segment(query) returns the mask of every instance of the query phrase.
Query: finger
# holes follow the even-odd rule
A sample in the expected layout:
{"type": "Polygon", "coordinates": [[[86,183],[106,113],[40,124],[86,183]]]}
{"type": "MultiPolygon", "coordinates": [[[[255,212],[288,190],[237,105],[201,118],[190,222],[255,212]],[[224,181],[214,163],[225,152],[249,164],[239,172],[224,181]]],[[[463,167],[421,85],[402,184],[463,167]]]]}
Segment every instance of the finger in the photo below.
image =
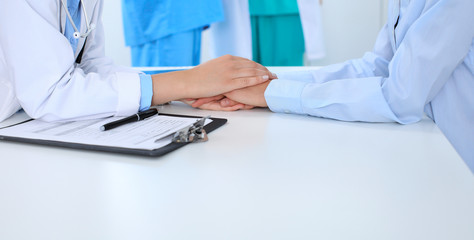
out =
{"type": "Polygon", "coordinates": [[[276,79],[278,78],[276,74],[271,72],[270,70],[262,65],[259,64],[255,62],[251,62],[253,63],[246,63],[241,65],[240,68],[237,69],[242,70],[243,73],[252,73],[250,69],[258,70],[256,71],[262,73],[257,75],[268,75],[270,80],[276,79]],[[245,69],[249,69],[248,72],[245,71],[245,69]]]}
{"type": "Polygon", "coordinates": [[[241,109],[245,110],[249,110],[254,108],[255,106],[250,105],[246,105],[241,109]]]}
{"type": "Polygon", "coordinates": [[[258,69],[266,71],[268,71],[268,69],[262,65],[256,62],[249,60],[238,60],[240,61],[236,61],[234,66],[238,69],[247,68],[258,69]]]}
{"type": "Polygon", "coordinates": [[[246,106],[243,104],[236,104],[236,105],[228,107],[223,108],[220,110],[225,111],[234,111],[239,110],[244,108],[246,106]]]}
{"type": "Polygon", "coordinates": [[[250,77],[246,77],[238,78],[232,80],[231,84],[233,84],[233,89],[235,90],[243,88],[257,85],[265,82],[269,80],[269,77],[266,75],[262,76],[250,77]]]}
{"type": "Polygon", "coordinates": [[[276,74],[271,72],[267,68],[262,65],[258,63],[244,58],[236,57],[236,59],[238,59],[239,63],[236,67],[239,69],[248,68],[253,69],[257,69],[265,72],[267,73],[264,73],[268,75],[270,79],[276,79],[278,78],[276,74]]]}
{"type": "Polygon", "coordinates": [[[244,77],[267,76],[269,80],[271,75],[268,71],[266,71],[257,69],[247,68],[243,68],[241,69],[235,70],[232,75],[232,78],[242,78],[244,77]]]}
{"type": "Polygon", "coordinates": [[[210,103],[211,102],[218,101],[223,97],[216,98],[218,97],[211,97],[209,98],[202,98],[195,101],[191,106],[197,108],[198,108],[204,104],[210,103]]]}
{"type": "Polygon", "coordinates": [[[238,104],[242,104],[238,102],[228,98],[225,98],[220,101],[220,105],[223,107],[229,107],[234,106],[238,104]]]}
{"type": "Polygon", "coordinates": [[[202,98],[198,99],[197,100],[193,102],[191,106],[197,108],[204,104],[209,103],[214,101],[218,101],[225,97],[222,95],[218,95],[218,96],[202,98]]]}
{"type": "Polygon", "coordinates": [[[239,104],[229,107],[223,107],[217,102],[212,102],[210,103],[204,104],[198,108],[203,110],[222,111],[234,111],[239,110],[244,108],[246,106],[243,104],[239,104]]]}
{"type": "Polygon", "coordinates": [[[271,80],[278,79],[278,78],[277,74],[273,73],[271,73],[271,79],[270,77],[271,80]]]}
{"type": "Polygon", "coordinates": [[[194,102],[194,100],[182,99],[183,100],[178,100],[188,105],[192,105],[194,102]]]}

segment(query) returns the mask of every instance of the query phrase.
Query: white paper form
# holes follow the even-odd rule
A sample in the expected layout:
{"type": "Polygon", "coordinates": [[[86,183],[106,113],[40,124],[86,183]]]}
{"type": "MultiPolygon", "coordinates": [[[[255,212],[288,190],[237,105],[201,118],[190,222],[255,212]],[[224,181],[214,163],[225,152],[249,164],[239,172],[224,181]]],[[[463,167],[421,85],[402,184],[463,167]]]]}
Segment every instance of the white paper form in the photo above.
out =
{"type": "MultiPolygon", "coordinates": [[[[165,146],[171,142],[171,136],[165,137],[196,122],[200,118],[193,118],[173,117],[161,115],[157,115],[141,121],[131,123],[106,131],[101,131],[100,127],[105,124],[122,118],[118,117],[82,121],[55,123],[49,123],[38,120],[34,120],[17,125],[5,128],[0,130],[0,135],[7,136],[43,140],[48,140],[72,143],[78,143],[82,144],[137,149],[153,150],[165,146]]],[[[213,120],[207,120],[206,124],[210,123],[213,120]]]]}

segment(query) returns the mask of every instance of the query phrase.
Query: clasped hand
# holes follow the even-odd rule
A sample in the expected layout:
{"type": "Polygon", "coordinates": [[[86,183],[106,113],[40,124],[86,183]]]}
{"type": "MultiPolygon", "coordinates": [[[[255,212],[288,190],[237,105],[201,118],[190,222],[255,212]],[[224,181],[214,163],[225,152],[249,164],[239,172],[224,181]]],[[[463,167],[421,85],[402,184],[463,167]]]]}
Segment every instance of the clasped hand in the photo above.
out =
{"type": "Polygon", "coordinates": [[[263,66],[248,59],[227,55],[220,58],[215,59],[200,65],[191,70],[195,71],[195,75],[198,76],[197,80],[201,82],[201,86],[207,85],[207,82],[215,79],[215,82],[201,93],[195,98],[187,98],[182,101],[194,107],[207,110],[233,111],[241,109],[250,109],[256,107],[266,107],[267,105],[264,96],[264,92],[270,81],[278,77],[263,66]]]}

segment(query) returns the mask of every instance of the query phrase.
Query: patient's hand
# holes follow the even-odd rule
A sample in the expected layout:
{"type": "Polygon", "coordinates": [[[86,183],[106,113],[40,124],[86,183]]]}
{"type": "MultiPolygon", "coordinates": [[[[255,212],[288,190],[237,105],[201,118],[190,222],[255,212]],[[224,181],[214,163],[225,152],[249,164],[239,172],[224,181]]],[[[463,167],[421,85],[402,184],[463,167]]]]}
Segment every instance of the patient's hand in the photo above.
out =
{"type": "Polygon", "coordinates": [[[224,94],[228,99],[233,101],[221,101],[221,107],[227,107],[231,105],[236,102],[257,107],[267,107],[267,103],[264,96],[265,91],[270,82],[270,81],[257,85],[245,88],[235,90],[224,94]]]}
{"type": "Polygon", "coordinates": [[[183,102],[193,107],[198,108],[203,110],[224,111],[229,111],[244,110],[251,109],[255,106],[246,105],[238,102],[236,102],[227,98],[223,95],[219,95],[219,96],[204,98],[196,99],[192,99],[180,100],[183,102]]]}
{"type": "MultiPolygon", "coordinates": [[[[268,81],[263,83],[256,85],[231,91],[217,96],[212,97],[208,97],[196,99],[189,99],[186,103],[192,106],[192,107],[209,110],[232,111],[243,109],[251,109],[255,107],[267,107],[267,105],[264,94],[266,89],[271,81],[268,81]]],[[[277,79],[277,76],[273,74],[273,79],[277,79]]]]}
{"type": "Polygon", "coordinates": [[[239,89],[220,95],[214,97],[200,98],[191,102],[188,102],[188,104],[196,108],[211,110],[232,111],[243,109],[251,109],[255,107],[268,107],[264,95],[265,91],[270,81],[254,86],[239,89]]]}

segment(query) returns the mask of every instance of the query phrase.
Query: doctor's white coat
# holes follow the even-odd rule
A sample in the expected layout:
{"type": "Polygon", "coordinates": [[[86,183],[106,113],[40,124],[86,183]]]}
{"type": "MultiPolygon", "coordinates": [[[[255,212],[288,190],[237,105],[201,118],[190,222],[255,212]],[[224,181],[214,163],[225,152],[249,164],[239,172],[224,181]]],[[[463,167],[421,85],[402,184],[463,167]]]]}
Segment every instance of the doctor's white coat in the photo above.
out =
{"type": "MultiPolygon", "coordinates": [[[[77,53],[73,52],[71,45],[63,34],[66,16],[60,0],[1,0],[0,6],[0,121],[6,118],[22,107],[29,116],[49,121],[61,121],[85,119],[103,117],[114,115],[128,115],[138,111],[140,98],[140,84],[139,73],[132,70],[115,66],[104,54],[104,37],[101,19],[103,0],[83,0],[90,21],[98,27],[88,36],[86,46],[83,39],[79,40],[77,53]],[[81,64],[75,64],[76,58],[83,46],[84,52],[81,64]]],[[[81,11],[81,32],[85,31],[86,25],[84,16],[81,11]]]]}

